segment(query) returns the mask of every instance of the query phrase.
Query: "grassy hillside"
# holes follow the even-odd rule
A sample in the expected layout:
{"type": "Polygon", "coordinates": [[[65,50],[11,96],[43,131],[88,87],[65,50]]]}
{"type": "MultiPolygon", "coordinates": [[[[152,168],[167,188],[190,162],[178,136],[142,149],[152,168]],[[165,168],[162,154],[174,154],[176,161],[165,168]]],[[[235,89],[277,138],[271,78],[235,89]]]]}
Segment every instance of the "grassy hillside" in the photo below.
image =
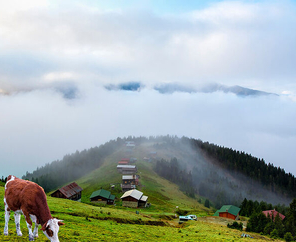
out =
{"type": "MultiPolygon", "coordinates": [[[[141,212],[137,214],[133,211],[119,209],[106,207],[97,207],[72,201],[48,197],[48,203],[53,216],[65,221],[65,225],[60,228],[59,237],[61,241],[89,242],[92,241],[140,241],[144,240],[151,241],[226,241],[247,240],[249,239],[241,239],[242,232],[235,230],[229,229],[225,226],[208,222],[198,221],[189,222],[182,226],[179,226],[176,220],[167,221],[161,218],[156,218],[153,216],[148,216],[141,212]]],[[[0,241],[28,241],[26,224],[22,215],[21,228],[23,233],[23,237],[16,236],[14,223],[12,214],[9,224],[9,236],[3,236],[4,220],[4,210],[3,203],[0,203],[0,228],[1,226],[0,237],[0,241]]],[[[258,241],[272,240],[271,239],[250,233],[258,241]]],[[[48,241],[42,232],[39,231],[39,238],[35,241],[48,241]]],[[[4,188],[0,186],[0,198],[2,199],[4,195],[4,188]]]]}
{"type": "MultiPolygon", "coordinates": [[[[136,188],[149,197],[149,202],[153,205],[148,209],[144,209],[148,212],[162,212],[174,214],[177,206],[181,209],[205,214],[213,212],[211,210],[198,203],[196,199],[190,198],[180,191],[177,185],[157,175],[153,170],[153,164],[142,160],[147,151],[144,147],[137,149],[134,153],[134,155],[137,159],[136,165],[138,169],[138,175],[140,175],[140,185],[136,188]]],[[[92,192],[102,188],[108,190],[118,198],[116,204],[120,206],[121,204],[119,199],[123,194],[121,191],[120,186],[122,174],[118,173],[116,168],[119,160],[125,157],[125,152],[121,150],[109,156],[108,156],[103,165],[89,174],[76,181],[83,189],[82,202],[89,202],[89,198],[92,192]],[[110,184],[115,184],[115,190],[110,189],[110,184]]]]}
{"type": "MultiPolygon", "coordinates": [[[[166,180],[158,176],[152,169],[153,164],[142,160],[147,151],[147,147],[143,147],[135,151],[134,155],[138,160],[136,163],[141,185],[137,188],[142,191],[145,195],[149,196],[149,201],[152,205],[150,208],[140,209],[125,208],[121,206],[120,198],[116,200],[116,206],[94,206],[89,203],[89,197],[93,191],[103,188],[109,190],[119,198],[123,194],[120,190],[121,174],[118,174],[116,167],[119,160],[125,156],[124,151],[120,150],[107,157],[103,165],[89,174],[76,181],[83,188],[82,203],[67,200],[48,197],[48,203],[53,216],[65,221],[65,225],[60,228],[59,237],[61,241],[89,242],[96,241],[141,241],[145,240],[150,241],[226,241],[249,240],[241,238],[242,231],[233,230],[226,227],[227,221],[212,217],[206,217],[212,214],[211,210],[198,203],[196,199],[190,198],[180,191],[177,185],[166,180]],[[179,225],[177,217],[175,219],[176,206],[198,216],[198,221],[192,221],[179,225]],[[116,184],[115,190],[110,190],[110,184],[116,184]]],[[[13,215],[11,215],[9,226],[9,236],[3,236],[4,220],[4,210],[3,203],[0,203],[0,241],[28,241],[28,233],[23,216],[21,222],[21,228],[23,233],[23,237],[17,237],[15,231],[15,227],[13,215]]],[[[265,241],[270,239],[257,234],[249,233],[258,241],[265,241]]],[[[35,241],[48,241],[42,232],[39,230],[39,238],[35,241]]],[[[4,198],[4,187],[0,185],[0,199],[4,198]]]]}

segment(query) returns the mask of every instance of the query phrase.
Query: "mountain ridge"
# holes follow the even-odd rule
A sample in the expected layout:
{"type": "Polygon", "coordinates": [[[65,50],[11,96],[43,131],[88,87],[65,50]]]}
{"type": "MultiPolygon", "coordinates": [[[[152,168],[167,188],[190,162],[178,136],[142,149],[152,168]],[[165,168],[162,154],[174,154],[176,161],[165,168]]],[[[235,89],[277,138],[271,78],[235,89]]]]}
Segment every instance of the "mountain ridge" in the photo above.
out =
{"type": "MultiPolygon", "coordinates": [[[[151,163],[149,169],[166,179],[176,184],[180,187],[184,187],[185,182],[171,178],[169,174],[160,174],[156,167],[157,163],[165,171],[169,171],[173,169],[178,170],[177,177],[187,180],[187,187],[193,188],[184,192],[197,197],[200,196],[209,198],[217,208],[221,202],[225,202],[239,204],[246,197],[250,199],[266,200],[275,204],[280,203],[288,204],[291,197],[295,195],[296,179],[292,174],[286,174],[283,169],[274,167],[271,163],[267,165],[263,159],[259,159],[243,152],[236,151],[229,148],[222,147],[199,140],[191,139],[184,137],[180,138],[171,136],[160,136],[158,137],[130,137],[122,139],[112,140],[103,145],[69,155],[67,155],[60,161],[55,161],[30,173],[28,172],[23,178],[35,181],[41,185],[48,192],[57,188],[71,181],[78,180],[85,176],[87,177],[91,172],[97,169],[102,169],[107,165],[106,161],[112,157],[113,166],[116,167],[117,162],[120,160],[119,150],[123,148],[126,140],[133,140],[136,144],[136,151],[142,149],[142,152],[137,155],[139,162],[143,162],[143,159],[150,150],[157,151],[157,156],[151,163]],[[220,203],[216,203],[217,199],[220,203]]],[[[112,175],[116,174],[116,170],[112,170],[112,175]]],[[[117,184],[121,178],[117,176],[117,184]]],[[[107,168],[104,174],[108,174],[107,168]]]]}

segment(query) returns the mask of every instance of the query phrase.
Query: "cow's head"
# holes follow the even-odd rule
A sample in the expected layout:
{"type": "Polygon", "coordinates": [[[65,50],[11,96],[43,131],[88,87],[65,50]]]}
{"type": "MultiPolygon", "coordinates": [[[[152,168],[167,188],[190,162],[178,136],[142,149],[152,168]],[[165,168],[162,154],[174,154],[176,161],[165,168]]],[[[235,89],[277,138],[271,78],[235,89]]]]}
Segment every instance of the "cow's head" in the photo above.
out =
{"type": "Polygon", "coordinates": [[[59,226],[64,225],[64,223],[62,223],[62,220],[59,220],[55,218],[51,218],[53,219],[48,220],[48,222],[43,225],[42,228],[43,233],[45,234],[48,239],[52,242],[59,242],[58,236],[59,226]]]}

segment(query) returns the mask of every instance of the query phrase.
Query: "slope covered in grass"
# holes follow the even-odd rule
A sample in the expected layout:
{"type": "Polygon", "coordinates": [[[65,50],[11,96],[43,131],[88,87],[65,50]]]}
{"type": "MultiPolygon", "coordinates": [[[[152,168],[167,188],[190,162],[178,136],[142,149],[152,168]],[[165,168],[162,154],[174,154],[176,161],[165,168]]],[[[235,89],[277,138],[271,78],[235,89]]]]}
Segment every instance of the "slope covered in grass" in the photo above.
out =
{"type": "MultiPolygon", "coordinates": [[[[179,226],[176,221],[164,221],[163,219],[145,215],[141,211],[139,215],[133,211],[118,209],[114,207],[98,207],[62,199],[48,197],[48,204],[53,216],[58,218],[64,220],[65,225],[60,228],[59,237],[61,241],[85,242],[98,241],[192,241],[235,241],[239,240],[246,241],[250,239],[241,239],[241,231],[229,229],[225,226],[199,221],[193,221],[179,226]]],[[[23,237],[16,236],[12,213],[9,225],[9,236],[3,236],[3,230],[0,230],[0,241],[28,241],[28,233],[23,215],[21,221],[21,228],[23,233],[23,237]]],[[[4,229],[4,210],[3,203],[0,203],[0,227],[4,229]]],[[[272,240],[256,234],[250,233],[258,241],[272,240]]],[[[49,241],[40,230],[39,237],[36,241],[49,241]]],[[[0,186],[0,198],[4,197],[4,188],[0,186]]]]}
{"type": "MultiPolygon", "coordinates": [[[[202,212],[207,213],[211,211],[197,202],[198,197],[194,199],[187,196],[181,191],[177,185],[159,176],[153,170],[153,164],[150,162],[144,161],[143,158],[147,151],[144,147],[137,147],[137,149],[134,153],[133,156],[137,158],[135,165],[137,166],[140,184],[136,188],[149,197],[148,201],[152,204],[151,208],[145,209],[147,212],[156,211],[168,212],[174,214],[177,206],[181,209],[196,212],[202,212]]],[[[102,188],[108,190],[117,197],[116,204],[120,206],[121,204],[119,199],[123,193],[121,191],[120,186],[122,175],[117,172],[117,168],[118,161],[126,156],[124,150],[119,150],[106,158],[102,166],[87,175],[76,181],[83,189],[82,198],[82,202],[89,202],[90,195],[95,191],[102,188]],[[115,184],[115,189],[111,191],[111,184],[115,184]]]]}

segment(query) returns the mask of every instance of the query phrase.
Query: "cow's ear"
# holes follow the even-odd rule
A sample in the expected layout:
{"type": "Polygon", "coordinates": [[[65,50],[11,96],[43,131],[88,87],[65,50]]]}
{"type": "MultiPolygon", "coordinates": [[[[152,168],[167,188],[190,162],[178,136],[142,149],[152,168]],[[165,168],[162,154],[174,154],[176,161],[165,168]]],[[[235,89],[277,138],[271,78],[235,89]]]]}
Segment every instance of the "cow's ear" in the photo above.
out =
{"type": "Polygon", "coordinates": [[[64,224],[62,221],[64,220],[59,220],[58,223],[59,226],[65,225],[64,224]]]}

